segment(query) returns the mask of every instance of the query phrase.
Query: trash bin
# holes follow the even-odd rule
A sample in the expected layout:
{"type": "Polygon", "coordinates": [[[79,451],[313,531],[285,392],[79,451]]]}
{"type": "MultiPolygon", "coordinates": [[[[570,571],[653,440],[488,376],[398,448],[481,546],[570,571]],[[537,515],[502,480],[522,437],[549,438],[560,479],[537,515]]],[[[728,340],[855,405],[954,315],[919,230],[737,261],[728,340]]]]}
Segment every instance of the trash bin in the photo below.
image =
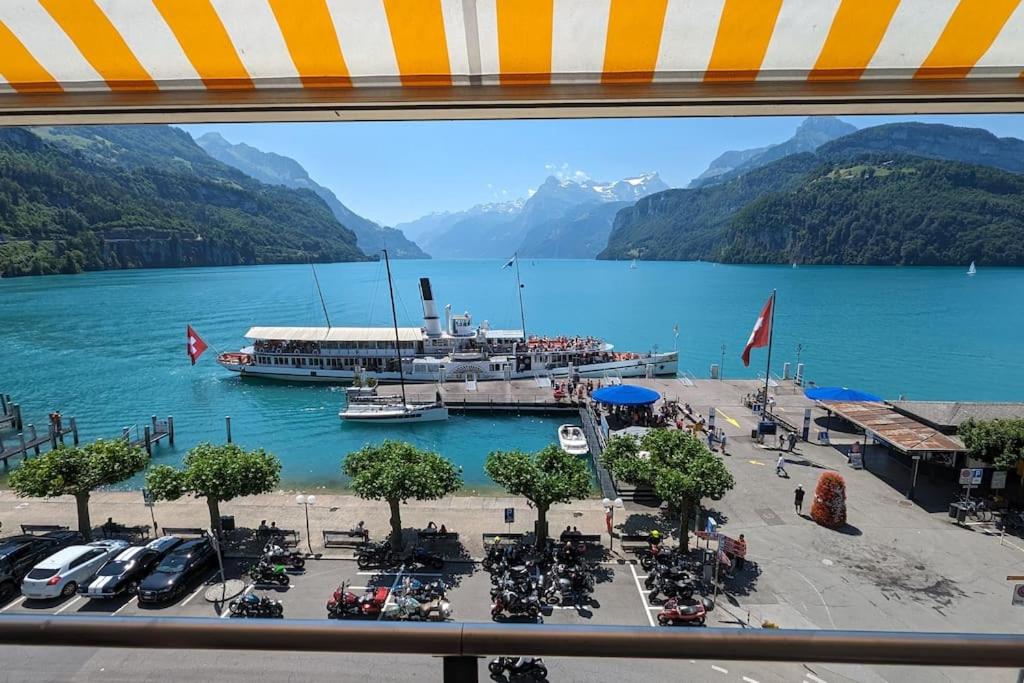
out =
{"type": "Polygon", "coordinates": [[[751,435],[750,435],[752,439],[756,439],[758,436],[758,431],[756,428],[751,430],[751,435]]]}
{"type": "Polygon", "coordinates": [[[235,519],[233,515],[222,515],[220,519],[222,530],[226,532],[229,531],[234,531],[236,528],[235,523],[235,519]]]}
{"type": "Polygon", "coordinates": [[[957,505],[957,523],[961,524],[965,523],[967,515],[967,508],[962,505],[957,505]]]}
{"type": "Polygon", "coordinates": [[[960,506],[955,502],[950,504],[948,514],[949,518],[957,518],[957,512],[960,506]]]}

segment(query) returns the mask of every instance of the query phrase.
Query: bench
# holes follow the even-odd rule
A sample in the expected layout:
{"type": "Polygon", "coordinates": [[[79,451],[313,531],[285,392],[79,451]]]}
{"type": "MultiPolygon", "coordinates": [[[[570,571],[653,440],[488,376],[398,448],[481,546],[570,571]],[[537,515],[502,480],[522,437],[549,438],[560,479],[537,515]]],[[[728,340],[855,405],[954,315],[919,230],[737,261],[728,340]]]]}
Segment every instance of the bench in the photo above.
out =
{"type": "Polygon", "coordinates": [[[417,533],[419,541],[430,542],[447,542],[458,541],[459,535],[457,532],[447,531],[443,533],[433,530],[418,530],[417,533]]]}
{"type": "Polygon", "coordinates": [[[342,530],[323,530],[323,544],[325,548],[336,547],[354,547],[365,544],[369,541],[369,535],[368,531],[342,530]]]}
{"type": "Polygon", "coordinates": [[[22,534],[50,533],[51,532],[68,530],[69,526],[55,525],[27,524],[21,524],[22,534]]]}
{"type": "Polygon", "coordinates": [[[590,545],[600,545],[602,540],[601,535],[597,534],[567,533],[563,532],[559,538],[560,542],[564,543],[567,541],[582,543],[590,545]]]}
{"type": "Polygon", "coordinates": [[[104,538],[125,538],[129,540],[149,540],[150,536],[150,525],[127,526],[120,524],[109,524],[105,523],[101,528],[104,538]]]}
{"type": "Polygon", "coordinates": [[[257,539],[264,543],[272,542],[285,548],[298,546],[300,539],[300,535],[297,530],[272,527],[268,527],[257,530],[257,539]]]}
{"type": "Polygon", "coordinates": [[[639,551],[645,551],[649,549],[648,535],[644,534],[630,534],[619,536],[620,543],[620,547],[627,551],[635,553],[639,551]]]}
{"type": "Polygon", "coordinates": [[[493,545],[496,539],[500,538],[502,545],[519,542],[523,540],[524,534],[520,533],[484,533],[482,536],[484,546],[493,545]]]}
{"type": "Polygon", "coordinates": [[[163,535],[168,535],[182,537],[202,537],[208,535],[207,529],[201,528],[171,527],[165,527],[162,528],[163,535]]]}

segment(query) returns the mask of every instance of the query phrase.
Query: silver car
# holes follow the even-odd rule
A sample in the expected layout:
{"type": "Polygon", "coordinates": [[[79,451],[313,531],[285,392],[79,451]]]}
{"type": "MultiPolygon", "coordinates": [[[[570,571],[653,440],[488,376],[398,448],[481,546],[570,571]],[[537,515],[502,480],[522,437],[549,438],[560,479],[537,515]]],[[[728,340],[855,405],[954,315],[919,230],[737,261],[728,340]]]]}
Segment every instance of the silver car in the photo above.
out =
{"type": "Polygon", "coordinates": [[[35,599],[48,599],[73,596],[79,585],[92,579],[103,565],[111,558],[129,545],[125,540],[102,540],[83,545],[70,546],[43,560],[30,570],[22,582],[21,591],[26,598],[35,599]]]}

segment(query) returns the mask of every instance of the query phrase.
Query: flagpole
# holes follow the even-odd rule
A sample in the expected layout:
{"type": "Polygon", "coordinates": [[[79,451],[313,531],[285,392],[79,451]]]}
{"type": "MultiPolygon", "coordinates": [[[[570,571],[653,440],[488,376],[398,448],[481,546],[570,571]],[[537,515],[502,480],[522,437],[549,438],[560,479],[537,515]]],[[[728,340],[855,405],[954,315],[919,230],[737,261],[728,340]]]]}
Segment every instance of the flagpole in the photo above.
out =
{"type": "Polygon", "coordinates": [[[513,257],[515,262],[517,281],[517,286],[521,315],[521,321],[524,345],[528,341],[525,322],[525,313],[522,295],[522,286],[520,278],[520,271],[517,251],[513,257]]]}
{"type": "Polygon", "coordinates": [[[767,356],[766,373],[764,391],[764,399],[762,415],[765,419],[767,418],[768,400],[771,354],[774,329],[774,317],[776,298],[776,291],[774,288],[771,297],[771,313],[769,327],[769,339],[767,356]]]}

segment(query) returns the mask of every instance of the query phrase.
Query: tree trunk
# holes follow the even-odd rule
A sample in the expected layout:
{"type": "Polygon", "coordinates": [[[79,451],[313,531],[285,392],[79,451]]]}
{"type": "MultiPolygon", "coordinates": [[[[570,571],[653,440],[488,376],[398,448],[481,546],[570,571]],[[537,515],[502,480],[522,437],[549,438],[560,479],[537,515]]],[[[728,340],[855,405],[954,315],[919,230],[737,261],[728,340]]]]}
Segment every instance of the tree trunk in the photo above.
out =
{"type": "Polygon", "coordinates": [[[212,497],[207,497],[207,501],[210,517],[211,531],[219,538],[223,535],[221,524],[219,508],[219,501],[212,497]]]}
{"type": "Polygon", "coordinates": [[[391,513],[390,521],[391,529],[391,539],[392,547],[397,551],[403,550],[402,527],[400,513],[400,501],[397,499],[388,499],[391,513]]]}
{"type": "Polygon", "coordinates": [[[78,519],[79,530],[83,537],[87,542],[92,540],[92,530],[89,509],[88,505],[90,496],[90,492],[75,494],[78,519]]]}
{"type": "Polygon", "coordinates": [[[537,519],[535,525],[535,532],[536,544],[538,548],[543,548],[548,537],[548,524],[546,519],[546,515],[548,511],[548,506],[537,505],[537,519]]]}
{"type": "Polygon", "coordinates": [[[689,520],[691,509],[691,503],[687,500],[682,500],[679,505],[680,511],[679,542],[684,551],[688,551],[689,547],[688,543],[689,539],[689,520]]]}

